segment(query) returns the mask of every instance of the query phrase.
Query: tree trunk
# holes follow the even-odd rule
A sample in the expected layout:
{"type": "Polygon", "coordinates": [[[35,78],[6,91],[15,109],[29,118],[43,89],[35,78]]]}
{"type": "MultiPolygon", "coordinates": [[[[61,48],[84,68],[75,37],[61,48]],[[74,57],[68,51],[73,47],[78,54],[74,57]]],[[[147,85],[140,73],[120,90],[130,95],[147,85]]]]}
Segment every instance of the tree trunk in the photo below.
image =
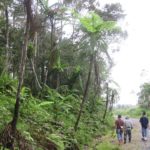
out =
{"type": "Polygon", "coordinates": [[[26,25],[24,37],[24,42],[22,48],[20,64],[19,69],[19,81],[17,91],[16,97],[16,101],[14,111],[13,117],[11,122],[7,125],[3,131],[3,133],[1,137],[3,148],[3,149],[8,148],[11,150],[14,150],[14,142],[16,134],[16,127],[19,115],[20,98],[20,93],[23,82],[24,76],[25,66],[27,54],[27,49],[29,37],[30,22],[31,16],[31,6],[32,0],[24,0],[24,2],[26,9],[27,17],[26,21],[26,25]]]}
{"type": "Polygon", "coordinates": [[[24,3],[26,8],[27,16],[26,23],[26,27],[24,37],[24,41],[22,49],[21,58],[21,62],[19,68],[19,81],[16,97],[16,101],[15,105],[13,118],[12,121],[12,129],[14,137],[15,137],[16,129],[16,127],[19,115],[20,99],[20,94],[23,82],[24,77],[25,67],[27,55],[27,49],[29,37],[30,24],[31,6],[32,0],[24,0],[24,3]]]}
{"type": "Polygon", "coordinates": [[[58,89],[60,85],[60,72],[57,72],[57,82],[56,89],[58,89]]]}
{"type": "Polygon", "coordinates": [[[113,91],[112,92],[111,99],[109,109],[110,113],[113,109],[114,99],[115,95],[113,91]]]}
{"type": "Polygon", "coordinates": [[[98,92],[100,96],[101,94],[101,82],[100,69],[98,63],[96,59],[96,55],[94,58],[94,65],[95,79],[95,87],[94,85],[95,89],[95,92],[96,96],[98,92]]]}
{"type": "Polygon", "coordinates": [[[41,86],[37,76],[37,74],[35,70],[33,59],[31,57],[30,62],[31,60],[31,65],[33,73],[35,77],[35,79],[39,89],[42,89],[42,86],[41,86]]]}
{"type": "Polygon", "coordinates": [[[75,131],[77,131],[77,128],[80,120],[84,105],[87,95],[89,87],[91,75],[93,63],[93,55],[91,55],[90,61],[90,65],[89,69],[88,76],[85,87],[82,101],[80,106],[80,110],[78,115],[77,118],[74,128],[75,131]]]}
{"type": "Polygon", "coordinates": [[[107,82],[107,86],[106,97],[106,102],[105,109],[103,117],[103,123],[106,117],[108,107],[109,101],[109,91],[108,84],[107,82]]]}
{"type": "Polygon", "coordinates": [[[6,47],[5,45],[6,51],[6,56],[5,63],[5,67],[3,71],[4,74],[5,72],[8,73],[9,63],[9,20],[8,7],[6,7],[5,12],[5,18],[6,22],[5,20],[6,23],[5,28],[6,32],[5,36],[6,40],[6,47]]]}
{"type": "Polygon", "coordinates": [[[101,93],[101,80],[99,68],[98,63],[96,59],[96,55],[94,58],[94,69],[95,77],[94,88],[93,86],[94,90],[93,105],[92,111],[94,111],[94,105],[95,107],[97,97],[100,97],[101,93]]]}

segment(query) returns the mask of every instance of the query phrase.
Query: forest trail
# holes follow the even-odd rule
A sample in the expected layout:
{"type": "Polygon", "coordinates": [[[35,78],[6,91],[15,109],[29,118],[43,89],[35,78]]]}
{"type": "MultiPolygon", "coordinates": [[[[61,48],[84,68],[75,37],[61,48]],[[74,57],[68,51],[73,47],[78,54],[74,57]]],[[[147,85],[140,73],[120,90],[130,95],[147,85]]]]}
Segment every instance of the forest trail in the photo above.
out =
{"type": "Polygon", "coordinates": [[[141,140],[141,129],[140,124],[138,119],[132,119],[133,124],[134,128],[132,131],[132,139],[131,143],[127,143],[120,146],[120,149],[123,150],[150,150],[150,136],[148,136],[148,140],[145,142],[141,140]]]}

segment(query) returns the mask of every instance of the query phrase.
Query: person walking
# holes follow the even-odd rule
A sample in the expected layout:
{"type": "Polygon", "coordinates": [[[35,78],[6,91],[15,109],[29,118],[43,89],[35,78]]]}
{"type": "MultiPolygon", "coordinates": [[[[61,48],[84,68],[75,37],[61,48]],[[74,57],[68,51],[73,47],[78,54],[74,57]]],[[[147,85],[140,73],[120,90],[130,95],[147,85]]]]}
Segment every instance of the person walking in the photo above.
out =
{"type": "Polygon", "coordinates": [[[146,115],[146,113],[147,112],[143,111],[142,116],[139,121],[140,121],[142,132],[142,140],[147,141],[147,134],[148,130],[147,132],[148,128],[149,120],[146,115]]]}
{"type": "Polygon", "coordinates": [[[130,119],[128,118],[130,117],[126,117],[124,123],[124,145],[127,141],[127,139],[128,137],[128,141],[131,142],[131,130],[133,129],[133,125],[130,119]]]}
{"type": "Polygon", "coordinates": [[[116,121],[115,122],[116,131],[117,137],[119,144],[120,146],[123,142],[123,132],[124,122],[121,118],[121,115],[118,115],[118,117],[116,121]]]}

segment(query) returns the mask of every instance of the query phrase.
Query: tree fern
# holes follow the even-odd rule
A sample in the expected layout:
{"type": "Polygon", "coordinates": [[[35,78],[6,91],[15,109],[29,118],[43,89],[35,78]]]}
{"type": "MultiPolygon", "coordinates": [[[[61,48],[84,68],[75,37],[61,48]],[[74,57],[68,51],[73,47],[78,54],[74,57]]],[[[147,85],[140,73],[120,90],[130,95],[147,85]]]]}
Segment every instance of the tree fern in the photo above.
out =
{"type": "Polygon", "coordinates": [[[117,22],[111,21],[104,21],[100,16],[93,12],[90,12],[89,14],[83,17],[80,17],[79,19],[82,25],[88,32],[93,33],[100,32],[106,30],[111,30],[115,27],[116,23],[117,22]]]}

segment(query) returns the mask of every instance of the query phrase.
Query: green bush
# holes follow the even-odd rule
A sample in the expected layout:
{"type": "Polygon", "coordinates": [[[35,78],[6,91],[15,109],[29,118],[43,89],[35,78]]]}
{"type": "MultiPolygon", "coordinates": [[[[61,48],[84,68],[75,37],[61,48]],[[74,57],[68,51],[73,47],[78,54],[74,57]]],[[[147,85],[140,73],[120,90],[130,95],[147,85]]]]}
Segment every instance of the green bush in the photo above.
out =
{"type": "Polygon", "coordinates": [[[102,143],[96,146],[96,150],[120,150],[120,148],[119,147],[107,142],[103,143],[102,143]]]}
{"type": "MultiPolygon", "coordinates": [[[[70,91],[66,93],[60,94],[57,90],[51,89],[46,85],[43,90],[39,95],[39,97],[34,97],[30,88],[23,87],[21,91],[21,97],[20,104],[19,119],[17,124],[17,128],[21,135],[27,140],[37,149],[42,150],[44,145],[42,145],[44,141],[49,140],[56,144],[58,150],[62,150],[66,148],[70,149],[77,148],[83,149],[84,145],[91,147],[93,139],[98,136],[102,136],[103,135],[108,134],[109,130],[111,130],[114,120],[112,114],[108,113],[104,122],[103,123],[102,118],[104,111],[102,103],[100,99],[97,99],[93,105],[91,105],[92,101],[92,96],[89,102],[85,103],[85,104],[79,124],[77,132],[74,131],[74,127],[80,108],[81,99],[81,95],[78,95],[76,91],[70,91]],[[90,108],[93,107],[94,109],[90,108]]],[[[1,119],[0,126],[0,132],[4,128],[6,124],[12,120],[15,102],[16,98],[15,97],[17,85],[16,87],[17,82],[12,79],[8,77],[0,77],[0,84],[1,82],[0,91],[0,109],[1,113],[0,118],[1,119]]]]}

